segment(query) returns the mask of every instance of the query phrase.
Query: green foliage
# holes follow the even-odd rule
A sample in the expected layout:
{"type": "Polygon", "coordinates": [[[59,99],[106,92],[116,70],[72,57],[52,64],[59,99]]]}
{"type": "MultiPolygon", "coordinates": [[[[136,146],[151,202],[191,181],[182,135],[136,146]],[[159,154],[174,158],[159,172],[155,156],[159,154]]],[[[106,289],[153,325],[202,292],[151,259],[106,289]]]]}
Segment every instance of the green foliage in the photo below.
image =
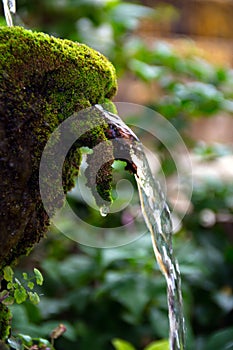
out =
{"type": "MultiPolygon", "coordinates": [[[[42,285],[43,283],[43,277],[41,273],[38,269],[34,268],[34,273],[36,278],[36,282],[38,285],[42,285]]],[[[33,287],[29,289],[31,289],[34,287],[32,286],[33,287]]]]}
{"type": "MultiPolygon", "coordinates": [[[[166,292],[165,281],[156,267],[149,237],[145,236],[133,244],[116,249],[99,250],[83,247],[74,254],[68,253],[74,248],[71,242],[65,242],[63,237],[51,236],[46,243],[46,249],[51,255],[42,263],[44,274],[46,278],[42,298],[37,310],[27,304],[14,306],[13,329],[18,329],[22,332],[45,337],[52,321],[58,319],[66,325],[68,331],[57,343],[57,349],[64,348],[76,349],[78,343],[80,350],[85,350],[95,346],[95,349],[109,349],[111,340],[116,336],[129,342],[137,349],[145,348],[144,339],[151,343],[155,338],[165,338],[168,334],[168,325],[166,303],[166,292]],[[35,326],[39,323],[40,327],[35,326]]],[[[194,212],[194,222],[198,220],[197,229],[190,221],[190,217],[185,220],[182,232],[175,240],[175,250],[183,277],[183,289],[189,340],[189,349],[195,349],[195,342],[199,341],[197,334],[194,342],[189,320],[189,314],[193,317],[197,326],[210,334],[217,328],[219,323],[227,321],[228,314],[231,309],[230,295],[227,299],[227,291],[221,290],[219,283],[222,278],[221,285],[230,284],[232,271],[229,264],[227,254],[227,238],[223,239],[223,234],[219,232],[214,241],[211,232],[212,228],[208,229],[200,225],[200,218],[198,212],[194,212]],[[196,233],[191,240],[185,237],[184,226],[190,232],[192,225],[196,233]],[[218,318],[213,317],[217,312],[218,318]],[[215,294],[217,290],[221,294],[215,294]]],[[[222,342],[229,342],[228,338],[222,342]]],[[[205,342],[209,341],[207,336],[205,342]]]]}
{"type": "Polygon", "coordinates": [[[6,266],[3,271],[3,275],[4,279],[8,282],[12,282],[13,281],[13,277],[14,273],[11,267],[10,266],[6,266]]]}
{"type": "MultiPolygon", "coordinates": [[[[162,341],[157,341],[152,343],[144,348],[144,350],[169,350],[169,342],[166,340],[160,340],[162,341]]],[[[112,342],[115,349],[116,350],[135,350],[135,346],[134,348],[130,343],[120,339],[114,339],[112,342]]]]}
{"type": "Polygon", "coordinates": [[[6,266],[3,270],[3,274],[4,278],[7,283],[7,288],[1,291],[0,295],[0,299],[1,303],[8,306],[13,304],[15,301],[18,305],[24,302],[28,299],[34,304],[38,304],[40,300],[39,295],[35,292],[30,291],[35,287],[32,281],[34,279],[37,285],[43,285],[43,277],[41,273],[38,269],[34,268],[34,276],[28,277],[27,273],[23,272],[22,275],[23,280],[21,282],[18,278],[14,277],[14,272],[10,266],[6,266]]]}
{"type": "Polygon", "coordinates": [[[60,337],[66,330],[65,325],[61,324],[55,328],[50,334],[51,342],[46,339],[42,338],[32,338],[31,336],[19,333],[17,336],[8,338],[8,345],[9,343],[11,349],[22,350],[26,349],[33,350],[55,350],[54,345],[54,340],[60,337]]]}
{"type": "Polygon", "coordinates": [[[135,350],[135,349],[130,343],[120,339],[114,339],[112,342],[115,349],[118,350],[135,350]]]}
{"type": "Polygon", "coordinates": [[[13,330],[33,336],[46,337],[48,330],[58,319],[68,328],[63,338],[57,341],[57,348],[63,348],[76,349],[78,343],[79,349],[95,348],[96,350],[109,348],[113,337],[124,338],[133,343],[138,347],[142,340],[143,336],[153,333],[154,324],[158,323],[166,325],[163,329],[158,329],[163,338],[168,335],[168,328],[166,302],[166,291],[165,282],[158,269],[153,270],[155,264],[149,236],[133,245],[125,246],[120,249],[99,250],[82,247],[78,254],[70,254],[69,252],[72,247],[71,241],[66,248],[61,237],[54,236],[55,240],[51,237],[47,240],[47,249],[54,251],[43,263],[43,274],[47,276],[42,287],[42,293],[46,293],[37,307],[27,303],[11,307],[13,314],[13,330]],[[57,263],[57,252],[60,257],[60,264],[57,263]]]}
{"type": "Polygon", "coordinates": [[[204,115],[210,116],[223,111],[233,113],[232,76],[232,71],[228,68],[213,66],[204,60],[194,56],[182,56],[166,43],[158,42],[149,48],[146,44],[139,40],[132,39],[132,42],[128,44],[132,50],[131,57],[128,57],[128,69],[139,78],[149,83],[156,81],[161,91],[161,97],[155,101],[151,101],[150,106],[172,121],[177,128],[181,130],[181,124],[177,122],[182,118],[183,123],[183,127],[187,127],[187,122],[189,118],[200,117],[204,115]]]}
{"type": "Polygon", "coordinates": [[[157,341],[152,343],[143,350],[169,350],[169,344],[168,340],[160,340],[162,341],[157,341]]]}
{"type": "Polygon", "coordinates": [[[16,337],[12,337],[8,339],[8,345],[9,343],[11,349],[19,350],[23,350],[27,349],[32,350],[55,350],[51,341],[51,344],[47,339],[39,338],[33,338],[27,335],[22,334],[18,334],[16,337]]]}

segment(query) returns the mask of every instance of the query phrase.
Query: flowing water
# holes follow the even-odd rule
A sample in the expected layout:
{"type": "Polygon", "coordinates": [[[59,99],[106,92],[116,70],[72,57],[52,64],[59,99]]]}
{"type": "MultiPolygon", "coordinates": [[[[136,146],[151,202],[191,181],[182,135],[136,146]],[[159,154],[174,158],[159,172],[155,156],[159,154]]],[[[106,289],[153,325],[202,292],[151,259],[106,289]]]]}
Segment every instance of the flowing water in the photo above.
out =
{"type": "Polygon", "coordinates": [[[143,216],[151,235],[152,243],[155,255],[160,268],[165,277],[167,285],[167,293],[168,309],[170,329],[170,350],[185,350],[185,332],[183,311],[181,289],[181,278],[178,264],[173,254],[172,243],[172,225],[169,210],[158,182],[156,182],[152,175],[149,165],[140,144],[135,153],[135,147],[132,147],[132,160],[137,167],[137,173],[135,177],[138,187],[142,210],[143,216]]]}
{"type": "MultiPolygon", "coordinates": [[[[169,210],[159,184],[154,178],[151,172],[147,159],[143,150],[143,146],[135,135],[123,122],[119,117],[102,109],[101,106],[95,106],[104,113],[105,120],[107,120],[111,126],[114,125],[120,130],[121,137],[127,139],[128,143],[123,146],[128,149],[127,152],[130,156],[130,160],[128,160],[133,166],[136,181],[138,187],[142,210],[145,222],[150,232],[155,255],[161,271],[166,279],[167,287],[167,296],[170,331],[170,350],[185,350],[185,330],[182,301],[181,286],[181,278],[178,264],[173,254],[172,241],[172,224],[169,210]]],[[[106,208],[104,208],[104,216],[106,213],[106,208]]]]}
{"type": "Polygon", "coordinates": [[[3,4],[4,11],[4,15],[6,20],[7,26],[11,27],[12,25],[13,27],[13,23],[12,14],[13,16],[16,12],[16,1],[14,0],[2,0],[3,4]]]}

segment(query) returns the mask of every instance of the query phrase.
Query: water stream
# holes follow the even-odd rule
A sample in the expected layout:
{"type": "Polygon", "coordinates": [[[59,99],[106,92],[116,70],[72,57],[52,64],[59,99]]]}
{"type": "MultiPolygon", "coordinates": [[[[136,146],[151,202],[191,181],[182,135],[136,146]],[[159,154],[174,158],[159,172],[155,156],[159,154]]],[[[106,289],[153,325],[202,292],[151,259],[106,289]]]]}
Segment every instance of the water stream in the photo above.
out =
{"type": "Polygon", "coordinates": [[[16,12],[16,1],[14,0],[2,0],[4,11],[4,15],[6,20],[7,26],[11,27],[13,26],[13,22],[12,15],[14,15],[16,12]]]}
{"type": "Polygon", "coordinates": [[[154,252],[161,271],[165,277],[167,285],[167,293],[168,309],[170,329],[170,350],[185,350],[185,331],[182,301],[181,286],[181,278],[178,264],[173,254],[172,243],[172,225],[169,210],[158,182],[156,182],[152,175],[149,165],[140,144],[136,153],[133,150],[132,159],[138,170],[135,176],[139,192],[143,216],[151,235],[152,243],[154,252]]]}
{"type": "Polygon", "coordinates": [[[154,178],[151,171],[141,143],[131,130],[127,127],[119,117],[102,109],[101,106],[97,106],[104,114],[107,121],[112,125],[116,125],[121,131],[121,137],[125,137],[128,141],[126,148],[129,147],[130,160],[131,164],[135,170],[134,175],[137,183],[142,211],[145,222],[150,232],[151,236],[154,253],[161,271],[166,279],[167,287],[167,292],[168,310],[170,330],[170,350],[185,350],[185,330],[182,301],[181,284],[181,280],[179,268],[177,261],[174,256],[172,245],[172,224],[169,209],[159,184],[154,178]]]}

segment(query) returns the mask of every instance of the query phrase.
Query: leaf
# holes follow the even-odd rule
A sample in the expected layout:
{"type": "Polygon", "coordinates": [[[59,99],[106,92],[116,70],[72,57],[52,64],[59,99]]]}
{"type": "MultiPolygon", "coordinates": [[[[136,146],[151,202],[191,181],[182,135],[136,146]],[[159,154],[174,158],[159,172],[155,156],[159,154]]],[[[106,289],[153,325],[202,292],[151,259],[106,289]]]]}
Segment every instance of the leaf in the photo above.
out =
{"type": "Polygon", "coordinates": [[[13,296],[8,296],[7,298],[2,301],[2,305],[3,304],[7,306],[11,306],[10,305],[14,304],[15,299],[14,298],[13,296]]]}
{"type": "Polygon", "coordinates": [[[4,279],[8,282],[12,282],[13,280],[14,273],[11,267],[10,266],[6,266],[3,270],[4,274],[4,279]]]}
{"type": "Polygon", "coordinates": [[[161,341],[156,341],[147,346],[144,350],[169,350],[169,341],[167,340],[159,340],[161,341]]]}
{"type": "Polygon", "coordinates": [[[134,59],[132,59],[129,64],[132,71],[135,73],[144,80],[147,81],[149,81],[157,79],[161,77],[163,73],[164,73],[162,68],[157,66],[147,64],[141,61],[134,59]]]}
{"type": "Polygon", "coordinates": [[[35,305],[39,303],[40,301],[39,295],[35,292],[34,293],[32,292],[28,292],[28,295],[31,302],[35,305]]]}
{"type": "Polygon", "coordinates": [[[12,282],[8,282],[7,285],[7,289],[9,290],[14,288],[14,283],[12,282]]]}
{"type": "Polygon", "coordinates": [[[153,14],[153,9],[152,9],[148,7],[134,4],[126,3],[122,3],[115,7],[112,12],[112,16],[115,22],[122,25],[126,28],[131,29],[131,30],[136,28],[138,24],[139,19],[145,17],[149,16],[153,14]]]}
{"type": "Polygon", "coordinates": [[[223,350],[232,349],[233,342],[232,337],[233,332],[233,328],[231,325],[231,327],[218,331],[212,334],[207,341],[205,346],[205,350],[219,349],[223,350]]]}
{"type": "Polygon", "coordinates": [[[148,288],[148,279],[142,275],[139,281],[136,275],[127,276],[126,273],[123,279],[121,275],[121,279],[117,282],[111,292],[112,297],[127,308],[130,312],[136,318],[140,318],[144,308],[145,308],[151,297],[151,292],[148,288]]]}
{"type": "Polygon", "coordinates": [[[20,286],[22,287],[17,288],[14,292],[14,297],[17,304],[21,304],[23,302],[27,299],[27,293],[24,287],[20,286]]]}
{"type": "Polygon", "coordinates": [[[20,334],[16,335],[22,340],[24,346],[27,345],[27,346],[31,346],[33,345],[33,341],[31,337],[28,335],[20,334]]]}
{"type": "Polygon", "coordinates": [[[116,350],[135,350],[135,348],[128,342],[121,339],[114,339],[112,342],[112,343],[116,350]]]}
{"type": "Polygon", "coordinates": [[[29,281],[27,285],[28,287],[28,288],[32,290],[34,288],[34,284],[31,280],[30,283],[29,281]]]}
{"type": "Polygon", "coordinates": [[[36,282],[38,285],[42,285],[43,283],[43,277],[41,273],[38,269],[34,268],[34,273],[36,278],[36,282]]]}
{"type": "Polygon", "coordinates": [[[23,271],[22,275],[24,279],[24,280],[28,280],[28,274],[24,272],[23,271]]]}
{"type": "Polygon", "coordinates": [[[6,299],[9,295],[9,291],[5,290],[4,290],[0,292],[0,303],[6,299]]]}

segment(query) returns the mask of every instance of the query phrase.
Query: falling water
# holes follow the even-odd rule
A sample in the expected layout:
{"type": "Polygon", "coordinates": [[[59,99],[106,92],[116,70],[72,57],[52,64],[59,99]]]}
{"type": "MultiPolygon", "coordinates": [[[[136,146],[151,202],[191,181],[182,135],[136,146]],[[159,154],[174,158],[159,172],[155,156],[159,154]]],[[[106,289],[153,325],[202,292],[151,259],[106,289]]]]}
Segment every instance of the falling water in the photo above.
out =
{"type": "Polygon", "coordinates": [[[12,14],[14,15],[16,12],[16,1],[14,0],[2,0],[4,9],[4,13],[7,24],[7,26],[11,27],[13,24],[12,14]]]}
{"type": "Polygon", "coordinates": [[[118,135],[119,138],[128,139],[125,148],[128,148],[127,152],[131,158],[129,162],[133,168],[139,192],[143,216],[151,235],[154,252],[161,271],[165,277],[167,285],[167,294],[170,331],[170,350],[185,350],[185,330],[182,301],[181,286],[181,278],[178,264],[173,254],[172,243],[172,227],[170,213],[159,184],[154,178],[152,174],[144,152],[142,145],[136,136],[123,122],[118,116],[105,111],[100,105],[94,106],[101,111],[111,127],[113,125],[117,127],[119,132],[118,135]]]}
{"type": "Polygon", "coordinates": [[[138,144],[137,151],[133,146],[131,154],[132,160],[137,167],[137,173],[135,177],[138,187],[142,210],[143,216],[151,235],[152,243],[155,255],[160,268],[165,277],[167,284],[167,292],[168,308],[170,328],[170,350],[185,350],[185,332],[183,311],[181,289],[181,281],[179,267],[177,262],[173,255],[172,242],[172,227],[170,215],[163,193],[160,188],[159,184],[153,177],[147,160],[140,144],[138,144]]]}

